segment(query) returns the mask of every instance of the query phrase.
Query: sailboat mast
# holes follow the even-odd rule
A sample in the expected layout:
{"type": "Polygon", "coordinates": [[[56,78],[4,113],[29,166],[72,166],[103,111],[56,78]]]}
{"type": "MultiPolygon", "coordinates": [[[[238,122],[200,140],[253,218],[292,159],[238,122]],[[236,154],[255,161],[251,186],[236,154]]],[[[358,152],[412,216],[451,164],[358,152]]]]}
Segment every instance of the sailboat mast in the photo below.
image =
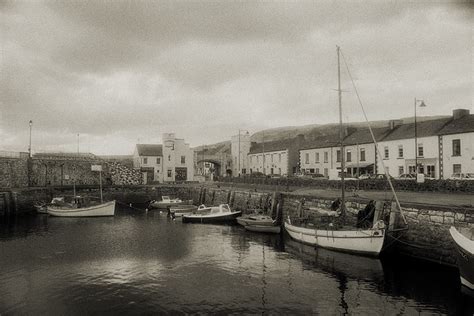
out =
{"type": "Polygon", "coordinates": [[[339,131],[340,150],[341,156],[340,154],[341,162],[341,211],[344,212],[345,210],[345,184],[344,180],[345,174],[344,175],[345,169],[345,159],[343,142],[344,134],[342,119],[342,93],[341,86],[340,63],[340,48],[341,47],[337,46],[338,73],[338,87],[337,92],[338,90],[339,113],[340,133],[339,131]]]}

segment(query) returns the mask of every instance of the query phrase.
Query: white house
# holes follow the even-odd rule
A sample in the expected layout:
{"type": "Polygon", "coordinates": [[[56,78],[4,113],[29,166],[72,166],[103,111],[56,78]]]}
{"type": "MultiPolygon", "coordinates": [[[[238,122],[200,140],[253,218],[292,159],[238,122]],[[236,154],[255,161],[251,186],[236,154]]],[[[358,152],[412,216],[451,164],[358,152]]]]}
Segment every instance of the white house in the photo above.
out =
{"type": "Polygon", "coordinates": [[[162,138],[163,140],[163,145],[159,144],[137,144],[133,155],[134,167],[142,171],[144,183],[149,183],[152,181],[158,182],[177,181],[189,181],[193,180],[194,174],[194,151],[185,143],[183,139],[177,139],[174,133],[164,133],[162,138]]]}
{"type": "Polygon", "coordinates": [[[453,116],[451,121],[447,124],[438,132],[439,138],[439,154],[441,158],[440,165],[440,174],[443,179],[449,178],[454,173],[474,173],[474,115],[470,114],[469,110],[458,109],[453,111],[453,116]]]}
{"type": "Polygon", "coordinates": [[[149,183],[152,181],[162,181],[163,165],[163,160],[162,145],[158,144],[137,144],[134,151],[133,156],[133,168],[141,170],[143,177],[143,183],[149,183]]]}

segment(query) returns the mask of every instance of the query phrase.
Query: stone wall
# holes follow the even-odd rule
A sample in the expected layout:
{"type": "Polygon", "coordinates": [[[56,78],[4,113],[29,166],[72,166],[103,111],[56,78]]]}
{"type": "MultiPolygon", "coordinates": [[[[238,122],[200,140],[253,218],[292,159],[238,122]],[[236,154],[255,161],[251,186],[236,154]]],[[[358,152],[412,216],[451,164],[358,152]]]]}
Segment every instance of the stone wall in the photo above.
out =
{"type": "Polygon", "coordinates": [[[0,188],[23,187],[28,186],[28,161],[27,157],[21,156],[23,157],[16,158],[0,157],[0,188]]]}
{"type": "Polygon", "coordinates": [[[119,162],[108,162],[107,164],[111,179],[111,183],[114,185],[137,185],[142,183],[142,175],[140,171],[132,168],[123,164],[119,162]]]}

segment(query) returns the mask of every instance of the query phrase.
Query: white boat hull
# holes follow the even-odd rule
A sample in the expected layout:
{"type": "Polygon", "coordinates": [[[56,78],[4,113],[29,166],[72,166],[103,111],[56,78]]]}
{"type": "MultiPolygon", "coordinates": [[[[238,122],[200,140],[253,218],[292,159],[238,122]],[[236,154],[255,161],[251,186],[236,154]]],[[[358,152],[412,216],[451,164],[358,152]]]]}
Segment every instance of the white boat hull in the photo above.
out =
{"type": "Polygon", "coordinates": [[[324,230],[301,227],[291,224],[285,221],[285,229],[292,238],[303,243],[320,247],[341,251],[376,256],[380,254],[383,246],[385,235],[385,229],[351,230],[324,230]]]}
{"type": "Polygon", "coordinates": [[[47,210],[48,214],[53,216],[68,217],[84,217],[107,216],[114,216],[115,208],[115,201],[116,200],[88,207],[80,208],[70,208],[52,207],[48,206],[47,210]]]}

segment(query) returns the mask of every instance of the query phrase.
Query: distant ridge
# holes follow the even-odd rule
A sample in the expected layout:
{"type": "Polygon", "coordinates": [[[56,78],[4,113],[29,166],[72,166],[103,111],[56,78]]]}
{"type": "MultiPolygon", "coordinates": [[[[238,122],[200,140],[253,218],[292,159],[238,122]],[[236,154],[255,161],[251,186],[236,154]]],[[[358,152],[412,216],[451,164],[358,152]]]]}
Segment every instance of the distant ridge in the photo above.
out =
{"type": "MultiPolygon", "coordinates": [[[[278,127],[259,131],[251,135],[251,141],[257,143],[284,140],[284,139],[293,138],[300,134],[304,135],[306,139],[313,139],[327,135],[334,135],[334,128],[338,128],[339,124],[337,123],[331,123],[327,124],[313,124],[298,126],[292,126],[278,127]]],[[[230,154],[230,149],[231,141],[227,140],[218,143],[198,146],[192,149],[198,152],[202,152],[202,148],[206,148],[206,153],[211,154],[221,153],[230,154]]],[[[373,128],[383,127],[387,126],[391,120],[378,120],[369,122],[373,128]]],[[[419,122],[451,117],[449,116],[417,116],[417,121],[419,122]]],[[[366,126],[367,122],[351,122],[349,123],[343,124],[348,127],[360,128],[366,126]]],[[[404,125],[405,124],[414,122],[414,117],[407,117],[396,120],[403,120],[404,125]]]]}

